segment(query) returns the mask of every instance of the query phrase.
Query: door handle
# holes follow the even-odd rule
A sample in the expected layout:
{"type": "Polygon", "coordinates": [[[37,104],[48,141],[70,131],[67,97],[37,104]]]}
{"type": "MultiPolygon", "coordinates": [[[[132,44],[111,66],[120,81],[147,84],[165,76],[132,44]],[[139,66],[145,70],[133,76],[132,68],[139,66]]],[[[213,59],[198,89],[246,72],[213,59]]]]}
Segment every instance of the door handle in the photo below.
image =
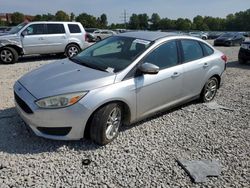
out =
{"type": "Polygon", "coordinates": [[[40,40],[46,40],[42,37],[39,37],[41,38],[37,38],[40,40]]]}
{"type": "Polygon", "coordinates": [[[209,66],[208,63],[204,63],[203,67],[205,68],[209,66]]]}
{"type": "Polygon", "coordinates": [[[170,77],[174,78],[179,77],[181,74],[177,72],[174,72],[172,76],[170,77]]]}
{"type": "Polygon", "coordinates": [[[62,36],[61,39],[66,39],[66,37],[64,36],[62,36]]]}

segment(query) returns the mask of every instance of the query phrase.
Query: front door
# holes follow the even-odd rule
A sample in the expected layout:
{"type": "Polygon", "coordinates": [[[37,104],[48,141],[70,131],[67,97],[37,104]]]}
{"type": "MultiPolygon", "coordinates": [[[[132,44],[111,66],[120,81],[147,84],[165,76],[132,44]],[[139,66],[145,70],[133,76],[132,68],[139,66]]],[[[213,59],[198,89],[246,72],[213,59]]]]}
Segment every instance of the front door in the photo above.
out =
{"type": "Polygon", "coordinates": [[[169,42],[162,44],[149,54],[141,63],[151,63],[157,65],[161,70],[155,75],[144,74],[135,78],[136,89],[137,97],[137,115],[138,119],[170,106],[180,101],[182,97],[183,75],[183,68],[181,64],[179,64],[176,41],[169,41],[169,42]]]}
{"type": "Polygon", "coordinates": [[[24,54],[41,54],[47,51],[46,37],[47,35],[45,29],[45,24],[31,24],[22,32],[23,34],[22,39],[22,43],[24,51],[24,54]]]}

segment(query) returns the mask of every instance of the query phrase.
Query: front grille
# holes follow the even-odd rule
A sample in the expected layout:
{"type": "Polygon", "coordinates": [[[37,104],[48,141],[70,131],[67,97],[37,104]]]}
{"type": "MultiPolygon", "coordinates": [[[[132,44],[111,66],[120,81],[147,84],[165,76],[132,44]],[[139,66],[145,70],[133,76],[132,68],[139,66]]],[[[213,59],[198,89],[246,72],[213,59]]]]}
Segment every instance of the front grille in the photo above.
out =
{"type": "Polygon", "coordinates": [[[37,127],[38,130],[44,134],[56,136],[64,136],[66,135],[71,131],[72,127],[37,127]]]}
{"type": "Polygon", "coordinates": [[[23,111],[29,114],[32,114],[33,112],[29,106],[14,92],[14,94],[15,100],[20,107],[23,111]]]}

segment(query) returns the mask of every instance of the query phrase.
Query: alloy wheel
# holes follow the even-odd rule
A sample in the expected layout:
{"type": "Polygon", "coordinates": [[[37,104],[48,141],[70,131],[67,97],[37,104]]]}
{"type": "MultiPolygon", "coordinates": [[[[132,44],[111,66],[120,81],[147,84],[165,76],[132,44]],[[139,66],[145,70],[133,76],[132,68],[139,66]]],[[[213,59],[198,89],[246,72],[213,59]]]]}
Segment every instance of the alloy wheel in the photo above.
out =
{"type": "Polygon", "coordinates": [[[118,131],[119,127],[121,123],[121,109],[119,107],[115,107],[110,113],[107,121],[106,132],[105,130],[106,136],[106,138],[110,140],[114,138],[112,137],[115,137],[118,131]]]}
{"type": "Polygon", "coordinates": [[[211,101],[214,97],[216,93],[217,89],[217,81],[215,79],[211,79],[207,84],[206,88],[205,89],[205,98],[207,101],[211,101]]]}
{"type": "Polygon", "coordinates": [[[6,63],[9,63],[13,61],[13,54],[11,53],[12,52],[6,49],[4,49],[3,51],[2,49],[0,56],[2,61],[6,63]]]}

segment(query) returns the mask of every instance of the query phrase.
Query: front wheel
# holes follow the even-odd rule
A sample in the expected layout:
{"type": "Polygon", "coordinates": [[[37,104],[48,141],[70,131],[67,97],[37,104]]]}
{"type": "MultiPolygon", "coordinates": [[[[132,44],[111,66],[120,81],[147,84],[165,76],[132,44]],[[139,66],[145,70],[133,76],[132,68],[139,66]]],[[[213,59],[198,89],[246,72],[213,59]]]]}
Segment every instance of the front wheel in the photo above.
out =
{"type": "Polygon", "coordinates": [[[75,44],[71,44],[67,46],[65,52],[66,56],[70,58],[76,55],[80,52],[80,48],[76,45],[75,44]]]}
{"type": "Polygon", "coordinates": [[[0,52],[0,62],[4,63],[5,64],[14,64],[18,59],[18,54],[15,49],[14,49],[10,47],[5,47],[1,49],[0,52]]]}
{"type": "Polygon", "coordinates": [[[209,102],[213,100],[217,92],[218,86],[220,85],[218,85],[219,83],[217,78],[213,77],[209,79],[205,85],[201,93],[201,98],[202,102],[209,102]]]}
{"type": "Polygon", "coordinates": [[[90,138],[96,143],[100,145],[105,145],[109,143],[117,137],[119,132],[119,127],[121,126],[122,122],[122,106],[116,103],[112,103],[102,107],[94,113],[93,119],[90,126],[90,138]]]}
{"type": "Polygon", "coordinates": [[[247,61],[243,59],[239,58],[238,61],[240,64],[245,64],[247,61]]]}

